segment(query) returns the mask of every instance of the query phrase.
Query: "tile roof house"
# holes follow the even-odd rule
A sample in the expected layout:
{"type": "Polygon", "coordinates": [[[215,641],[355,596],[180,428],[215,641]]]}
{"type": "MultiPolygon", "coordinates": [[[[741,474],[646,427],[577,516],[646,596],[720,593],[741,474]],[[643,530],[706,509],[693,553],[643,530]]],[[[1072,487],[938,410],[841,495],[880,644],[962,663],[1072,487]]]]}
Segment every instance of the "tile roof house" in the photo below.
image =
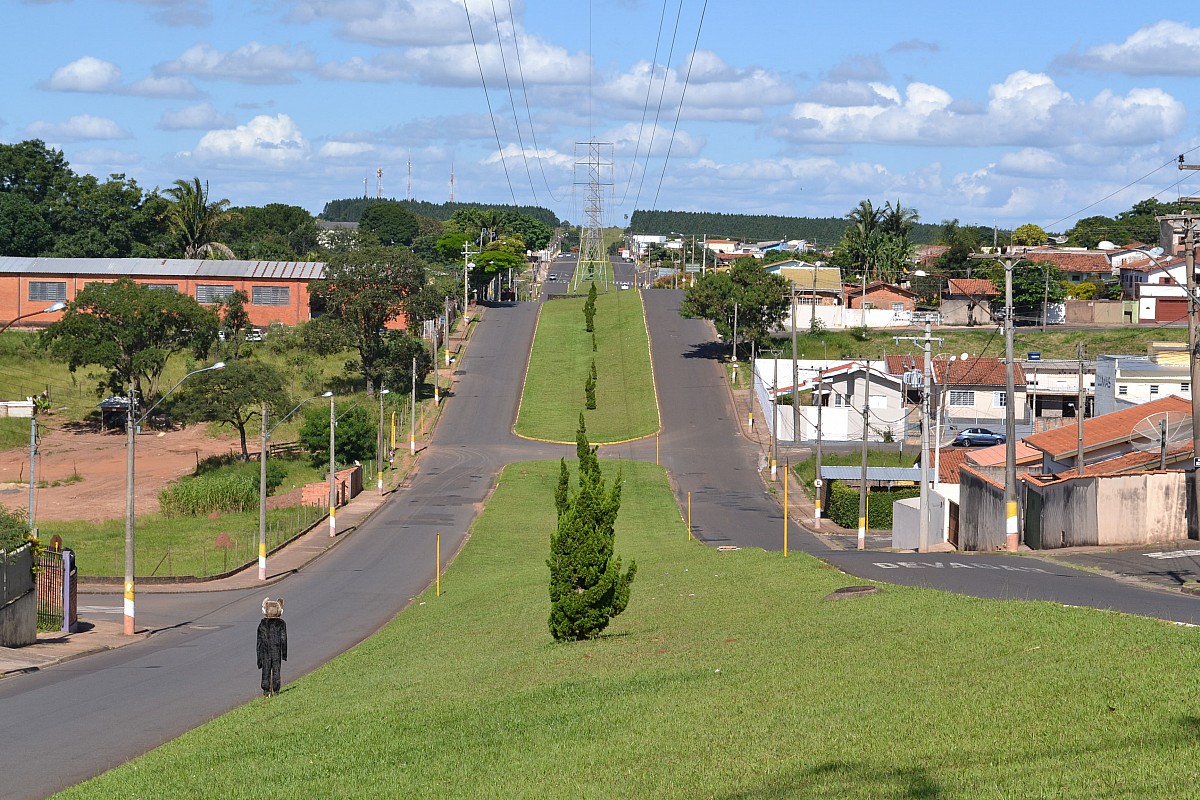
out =
{"type": "Polygon", "coordinates": [[[939,310],[945,324],[974,326],[980,324],[989,324],[992,320],[991,304],[999,293],[990,279],[980,278],[950,278],[940,298],[939,310]]]}
{"type": "MultiPolygon", "coordinates": [[[[1101,282],[1111,279],[1114,275],[1114,269],[1111,259],[1111,251],[1101,250],[1065,249],[1048,247],[1038,248],[1018,248],[1009,251],[1022,254],[1030,262],[1049,262],[1063,272],[1067,280],[1076,283],[1089,279],[1101,282]]],[[[1029,266],[1023,263],[1018,265],[1017,270],[1029,266]]]]}

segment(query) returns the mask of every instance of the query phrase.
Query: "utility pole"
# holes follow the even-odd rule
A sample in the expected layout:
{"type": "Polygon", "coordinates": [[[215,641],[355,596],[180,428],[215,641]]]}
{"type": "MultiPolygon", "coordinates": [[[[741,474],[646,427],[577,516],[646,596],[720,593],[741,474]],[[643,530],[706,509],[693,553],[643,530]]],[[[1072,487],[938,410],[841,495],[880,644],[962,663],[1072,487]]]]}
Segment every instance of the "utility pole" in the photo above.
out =
{"type": "Polygon", "coordinates": [[[822,408],[824,404],[822,390],[822,379],[824,366],[821,371],[817,374],[817,389],[814,397],[817,405],[816,418],[816,449],[815,453],[816,461],[815,508],[814,526],[819,528],[822,515],[822,502],[823,482],[821,478],[822,450],[822,408]]]}
{"type": "Polygon", "coordinates": [[[777,475],[778,445],[778,404],[779,400],[778,373],[778,358],[780,354],[777,350],[773,354],[773,361],[772,412],[772,438],[770,472],[771,480],[775,482],[777,475]]]}
{"type": "Polygon", "coordinates": [[[331,394],[330,401],[329,465],[329,537],[335,537],[337,533],[336,520],[336,510],[337,502],[335,456],[335,430],[336,426],[335,399],[331,394]]]}
{"type": "MultiPolygon", "coordinates": [[[[923,339],[919,340],[915,337],[893,337],[897,343],[901,341],[922,342],[924,355],[923,368],[921,439],[920,474],[920,510],[918,552],[929,552],[929,483],[929,446],[930,440],[929,431],[931,422],[930,407],[930,400],[932,393],[932,372],[931,345],[934,340],[931,334],[931,321],[926,319],[923,339]]],[[[943,340],[938,338],[939,346],[943,340]]]]}
{"type": "Polygon", "coordinates": [[[734,309],[733,338],[733,349],[732,360],[735,364],[738,360],[737,351],[737,339],[738,323],[739,305],[735,300],[734,309]]]}
{"type": "Polygon", "coordinates": [[[29,459],[30,463],[29,484],[28,524],[30,529],[30,534],[37,539],[37,530],[35,522],[35,496],[36,480],[35,465],[37,434],[37,406],[36,401],[31,410],[31,419],[29,449],[29,459]]]}
{"type": "Polygon", "coordinates": [[[268,423],[268,403],[263,400],[260,411],[261,431],[259,505],[258,577],[260,581],[266,579],[267,561],[266,528],[267,458],[268,438],[269,434],[268,423]]]}
{"type": "Polygon", "coordinates": [[[417,400],[416,391],[416,378],[417,360],[414,356],[412,360],[411,379],[412,384],[410,398],[411,403],[410,426],[410,456],[415,456],[415,436],[416,404],[417,400]]]}
{"type": "Polygon", "coordinates": [[[1005,474],[1005,537],[1006,549],[1010,552],[1016,552],[1019,542],[1019,523],[1016,472],[1015,396],[1013,329],[1014,322],[1013,303],[1013,269],[1024,258],[1011,255],[983,255],[971,255],[971,257],[999,261],[1005,270],[1005,299],[1004,320],[1006,373],[1005,422],[1006,469],[1005,474]]]}
{"type": "MultiPolygon", "coordinates": [[[[1200,223],[1200,217],[1188,214],[1177,216],[1156,218],[1167,221],[1176,233],[1183,227],[1186,265],[1186,289],[1188,297],[1188,331],[1193,452],[1193,461],[1189,469],[1187,513],[1189,539],[1200,539],[1200,470],[1195,467],[1200,456],[1200,384],[1200,338],[1197,321],[1198,307],[1196,270],[1197,227],[1200,223]]],[[[1179,155],[1179,170],[1199,170],[1200,166],[1184,164],[1184,155],[1179,155]]],[[[1195,201],[1196,198],[1180,198],[1187,201],[1195,201]]]]}
{"type": "Polygon", "coordinates": [[[1084,360],[1085,348],[1084,343],[1080,342],[1077,346],[1078,367],[1077,378],[1078,383],[1076,403],[1077,431],[1076,474],[1082,477],[1085,460],[1084,422],[1086,414],[1086,396],[1084,360]]]}
{"type": "Polygon", "coordinates": [[[870,360],[865,362],[865,379],[862,414],[862,437],[859,510],[857,549],[864,550],[867,519],[867,501],[868,449],[870,378],[870,360]]]}
{"type": "Polygon", "coordinates": [[[795,284],[790,284],[792,333],[791,341],[792,369],[792,399],[793,445],[797,444],[800,440],[799,431],[798,394],[797,334],[796,329],[796,318],[797,308],[796,289],[795,284]]]}

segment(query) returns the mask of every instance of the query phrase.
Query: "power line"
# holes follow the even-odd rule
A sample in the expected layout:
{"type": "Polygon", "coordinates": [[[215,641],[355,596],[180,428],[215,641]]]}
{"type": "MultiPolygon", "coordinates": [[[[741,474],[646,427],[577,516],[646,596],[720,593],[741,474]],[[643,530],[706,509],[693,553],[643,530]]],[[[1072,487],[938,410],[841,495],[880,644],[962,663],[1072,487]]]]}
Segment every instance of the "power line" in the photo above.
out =
{"type": "Polygon", "coordinates": [[[699,40],[707,8],[708,0],[704,0],[697,28],[692,51],[683,85],[679,104],[662,170],[652,207],[656,207],[667,167],[673,147],[673,143],[677,130],[683,107],[690,78],[690,74],[694,63],[699,40]]]}
{"type": "MultiPolygon", "coordinates": [[[[522,158],[534,201],[535,206],[538,202],[537,196],[527,158],[523,141],[523,136],[520,126],[518,114],[513,93],[503,46],[500,25],[494,0],[490,0],[493,13],[493,19],[496,30],[500,57],[513,115],[522,158]]],[[[509,10],[510,22],[512,18],[512,8],[510,3],[509,10]]]]}
{"type": "Polygon", "coordinates": [[[644,184],[645,178],[648,171],[648,164],[658,126],[667,84],[670,72],[670,64],[673,59],[673,54],[682,12],[683,0],[680,0],[677,12],[664,73],[663,83],[657,105],[654,123],[651,129],[650,141],[647,147],[645,159],[637,193],[635,197],[634,208],[636,210],[644,184]]]}
{"type": "MultiPolygon", "coordinates": [[[[638,129],[638,135],[627,182],[620,204],[624,204],[635,172],[649,106],[650,98],[658,63],[657,59],[661,42],[663,25],[667,8],[667,0],[663,0],[653,57],[651,61],[646,93],[644,101],[642,117],[638,129]]],[[[667,78],[668,68],[664,68],[664,83],[667,78]]]]}
{"type": "Polygon", "coordinates": [[[530,104],[528,96],[526,83],[523,74],[523,69],[514,17],[510,0],[509,9],[510,24],[512,28],[514,51],[516,55],[520,82],[525,103],[526,111],[532,138],[540,172],[547,191],[554,203],[563,202],[555,196],[549,184],[544,170],[543,159],[536,138],[536,131],[533,123],[530,104]]]}
{"type": "Polygon", "coordinates": [[[519,205],[515,193],[507,167],[506,161],[500,139],[486,84],[486,80],[470,15],[468,4],[469,0],[463,0],[463,5],[467,20],[473,47],[480,75],[490,119],[493,129],[502,166],[514,205],[519,205]]]}

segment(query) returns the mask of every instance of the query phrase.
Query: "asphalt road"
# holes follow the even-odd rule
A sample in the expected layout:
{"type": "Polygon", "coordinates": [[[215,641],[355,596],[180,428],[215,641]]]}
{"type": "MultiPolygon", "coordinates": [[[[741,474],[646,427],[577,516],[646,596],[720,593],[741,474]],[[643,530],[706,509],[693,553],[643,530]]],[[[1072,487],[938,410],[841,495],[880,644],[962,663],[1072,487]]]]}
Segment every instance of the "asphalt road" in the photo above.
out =
{"type": "MultiPolygon", "coordinates": [[[[264,589],[183,594],[140,593],[138,623],[156,631],[147,641],[0,682],[0,795],[7,800],[43,797],[130,759],[260,694],[253,645],[264,589]]],[[[517,303],[488,310],[474,334],[445,414],[410,486],[345,541],[299,573],[269,588],[271,596],[286,596],[290,646],[283,674],[287,682],[317,667],[376,632],[432,580],[436,533],[441,532],[443,560],[450,561],[502,464],[518,458],[558,457],[570,449],[519,440],[510,431],[519,398],[523,354],[528,352],[536,317],[536,303],[517,303]]],[[[119,599],[111,595],[84,595],[81,605],[118,607],[119,599]]]]}

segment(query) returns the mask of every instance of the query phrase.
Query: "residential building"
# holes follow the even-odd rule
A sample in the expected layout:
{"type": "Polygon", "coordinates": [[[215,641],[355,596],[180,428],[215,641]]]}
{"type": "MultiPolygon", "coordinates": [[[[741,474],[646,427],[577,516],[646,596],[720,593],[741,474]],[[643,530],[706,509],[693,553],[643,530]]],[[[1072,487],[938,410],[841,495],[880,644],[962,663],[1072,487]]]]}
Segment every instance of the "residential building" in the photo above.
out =
{"type": "Polygon", "coordinates": [[[1144,356],[1099,355],[1096,361],[1095,394],[1095,414],[1099,416],[1141,405],[1172,395],[1191,398],[1191,379],[1186,347],[1180,352],[1165,351],[1152,346],[1152,354],[1144,356]]]}
{"type": "Polygon", "coordinates": [[[992,305],[999,292],[990,279],[978,278],[952,278],[947,281],[947,288],[943,291],[939,306],[943,324],[972,326],[984,324],[991,324],[993,320],[992,305]]]}

